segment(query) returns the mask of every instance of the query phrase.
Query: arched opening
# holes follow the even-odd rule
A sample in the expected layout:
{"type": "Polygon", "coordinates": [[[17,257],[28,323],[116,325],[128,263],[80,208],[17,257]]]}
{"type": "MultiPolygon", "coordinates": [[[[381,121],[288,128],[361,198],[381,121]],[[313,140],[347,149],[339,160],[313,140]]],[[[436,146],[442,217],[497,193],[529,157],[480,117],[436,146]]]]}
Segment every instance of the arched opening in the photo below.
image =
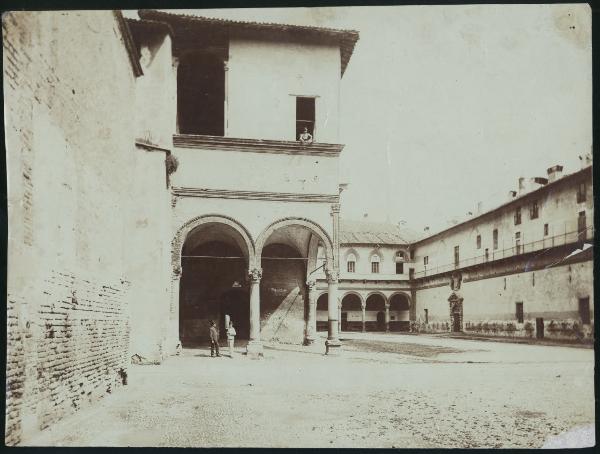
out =
{"type": "Polygon", "coordinates": [[[177,70],[177,109],[179,133],[184,134],[190,134],[224,136],[225,73],[223,60],[213,55],[197,53],[191,53],[182,57],[177,70]]]}
{"type": "Polygon", "coordinates": [[[188,346],[208,342],[210,321],[214,320],[221,329],[221,339],[225,337],[224,328],[225,318],[228,314],[235,323],[238,339],[247,339],[249,331],[249,295],[246,280],[249,256],[247,240],[232,226],[217,222],[207,222],[191,230],[184,242],[181,255],[182,272],[179,293],[179,335],[183,345],[188,346]]]}
{"type": "Polygon", "coordinates": [[[375,293],[367,296],[365,311],[365,327],[367,331],[385,331],[385,300],[383,294],[375,293]]]}
{"type": "Polygon", "coordinates": [[[261,339],[266,340],[274,340],[302,344],[308,330],[309,300],[308,302],[307,275],[313,275],[321,265],[317,260],[319,246],[324,245],[327,261],[332,257],[332,247],[328,236],[320,226],[304,219],[288,218],[273,223],[259,235],[256,244],[256,255],[260,260],[262,270],[261,289],[261,339]]]}
{"type": "Polygon", "coordinates": [[[344,296],[341,303],[342,307],[341,331],[362,331],[362,309],[360,297],[354,293],[349,293],[344,296]]]}
{"type": "Polygon", "coordinates": [[[323,331],[327,332],[328,328],[328,293],[324,293],[318,297],[317,302],[317,319],[316,323],[317,331],[323,331]]]}
{"type": "Polygon", "coordinates": [[[305,262],[296,248],[282,243],[272,243],[263,247],[261,261],[262,275],[260,295],[261,304],[260,308],[261,320],[261,338],[264,340],[303,341],[305,313],[307,305],[305,304],[306,296],[305,284],[306,267],[305,262]]]}
{"type": "Polygon", "coordinates": [[[400,293],[396,293],[390,299],[390,320],[389,327],[390,331],[410,331],[410,326],[409,309],[410,305],[408,297],[400,293]]]}

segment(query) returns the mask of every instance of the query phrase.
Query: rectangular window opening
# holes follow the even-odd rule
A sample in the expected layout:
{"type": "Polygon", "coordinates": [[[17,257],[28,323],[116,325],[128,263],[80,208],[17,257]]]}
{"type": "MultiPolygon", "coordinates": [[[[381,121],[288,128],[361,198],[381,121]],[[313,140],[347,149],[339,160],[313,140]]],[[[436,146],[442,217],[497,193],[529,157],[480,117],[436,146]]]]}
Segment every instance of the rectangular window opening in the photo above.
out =
{"type": "Polygon", "coordinates": [[[535,219],[539,217],[539,209],[538,202],[536,201],[534,201],[531,206],[530,217],[531,219],[535,219]]]}
{"type": "Polygon", "coordinates": [[[396,265],[396,274],[404,274],[403,267],[404,264],[400,262],[397,262],[396,265]]]}
{"type": "Polygon", "coordinates": [[[458,267],[460,259],[459,254],[459,246],[455,246],[454,249],[454,263],[455,267],[458,267]]]}
{"type": "Polygon", "coordinates": [[[493,231],[493,248],[494,250],[498,249],[498,231],[499,230],[495,229],[493,231]]]}
{"type": "Polygon", "coordinates": [[[306,127],[307,132],[311,137],[311,141],[315,141],[315,97],[296,97],[296,140],[300,141],[306,127]]]}
{"type": "Polygon", "coordinates": [[[514,217],[514,225],[518,225],[521,224],[521,209],[522,208],[518,207],[515,212],[514,217]]]}
{"type": "Polygon", "coordinates": [[[517,302],[516,305],[516,318],[518,323],[523,323],[524,319],[523,302],[517,302]]]}
{"type": "Polygon", "coordinates": [[[578,215],[578,236],[580,241],[582,241],[586,240],[586,232],[587,228],[586,221],[586,215],[585,211],[581,211],[578,215]]]}
{"type": "Polygon", "coordinates": [[[581,203],[585,201],[586,201],[586,182],[581,182],[578,187],[577,198],[577,203],[581,203]]]}
{"type": "Polygon", "coordinates": [[[584,324],[590,324],[591,318],[589,301],[589,297],[584,297],[586,298],[580,298],[579,301],[579,315],[581,319],[581,323],[584,324]]]}
{"type": "Polygon", "coordinates": [[[371,263],[372,267],[372,273],[376,274],[379,273],[379,262],[373,262],[371,263]]]}
{"type": "Polygon", "coordinates": [[[546,224],[544,224],[544,236],[548,236],[549,234],[549,226],[546,222],[546,224]]]}
{"type": "Polygon", "coordinates": [[[353,261],[348,261],[347,264],[347,269],[348,273],[354,273],[355,271],[355,262],[353,261]]]}
{"type": "Polygon", "coordinates": [[[424,309],[425,324],[428,324],[428,309],[424,309]]]}
{"type": "Polygon", "coordinates": [[[424,262],[424,266],[427,266],[428,265],[428,261],[429,257],[428,256],[424,256],[423,260],[424,262]]]}

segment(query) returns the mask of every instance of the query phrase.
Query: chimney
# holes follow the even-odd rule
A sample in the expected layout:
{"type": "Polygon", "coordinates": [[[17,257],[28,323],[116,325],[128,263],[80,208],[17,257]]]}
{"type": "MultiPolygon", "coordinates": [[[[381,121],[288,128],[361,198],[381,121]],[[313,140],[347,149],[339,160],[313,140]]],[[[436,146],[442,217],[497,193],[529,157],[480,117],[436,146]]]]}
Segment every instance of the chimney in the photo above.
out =
{"type": "Polygon", "coordinates": [[[518,180],[518,185],[517,194],[520,195],[526,192],[527,192],[527,187],[526,189],[527,182],[525,178],[523,177],[519,177],[518,180]]]}
{"type": "Polygon", "coordinates": [[[581,167],[581,169],[588,167],[592,165],[592,157],[591,153],[586,153],[585,155],[581,156],[579,156],[581,167]]]}
{"type": "Polygon", "coordinates": [[[477,201],[476,215],[479,215],[483,213],[483,203],[484,202],[480,201],[478,203],[477,201]]]}
{"type": "Polygon", "coordinates": [[[551,183],[561,178],[562,176],[563,166],[559,165],[555,165],[547,169],[548,178],[548,182],[551,183]]]}
{"type": "Polygon", "coordinates": [[[428,232],[430,228],[428,227],[430,226],[425,226],[424,229],[425,232],[428,232]]]}
{"type": "Polygon", "coordinates": [[[516,197],[517,193],[516,191],[512,190],[511,189],[508,193],[508,201],[511,201],[516,197]]]}

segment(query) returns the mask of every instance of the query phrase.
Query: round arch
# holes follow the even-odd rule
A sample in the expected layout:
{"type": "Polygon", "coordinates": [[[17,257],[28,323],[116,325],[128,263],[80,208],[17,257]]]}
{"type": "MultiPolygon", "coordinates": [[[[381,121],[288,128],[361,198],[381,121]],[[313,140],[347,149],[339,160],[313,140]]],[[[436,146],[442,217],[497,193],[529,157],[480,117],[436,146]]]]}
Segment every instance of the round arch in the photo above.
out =
{"type": "Polygon", "coordinates": [[[207,214],[190,219],[179,228],[172,242],[172,264],[173,270],[181,270],[181,255],[184,243],[190,234],[201,226],[205,224],[213,223],[218,224],[223,224],[228,226],[236,231],[244,241],[248,254],[248,263],[249,267],[255,262],[256,250],[255,244],[248,230],[240,223],[234,219],[227,216],[216,214],[207,214]]]}
{"type": "Polygon", "coordinates": [[[346,262],[350,254],[354,254],[356,261],[359,261],[360,260],[360,256],[356,249],[352,247],[350,247],[344,252],[343,261],[346,262]]]}
{"type": "Polygon", "coordinates": [[[384,262],[384,257],[380,249],[376,248],[372,250],[368,253],[369,262],[372,262],[373,256],[377,256],[378,257],[380,262],[384,262]]]}
{"type": "Polygon", "coordinates": [[[321,240],[325,247],[327,262],[332,266],[333,254],[333,243],[326,231],[316,223],[310,220],[303,218],[290,217],[278,220],[269,225],[265,230],[259,234],[256,241],[254,259],[256,264],[260,263],[260,259],[262,255],[262,251],[268,239],[274,231],[290,226],[299,226],[307,229],[321,240]]]}
{"type": "Polygon", "coordinates": [[[359,293],[355,291],[347,291],[345,292],[344,292],[340,300],[343,304],[343,300],[347,297],[345,296],[353,295],[357,296],[359,299],[361,303],[361,305],[364,305],[365,303],[365,299],[363,299],[362,295],[359,293]]]}
{"type": "Polygon", "coordinates": [[[387,304],[388,300],[388,299],[384,293],[380,291],[370,291],[372,292],[368,293],[364,300],[366,302],[370,297],[374,295],[378,295],[382,297],[385,303],[387,304]]]}
{"type": "Polygon", "coordinates": [[[408,304],[409,309],[412,305],[412,302],[410,297],[407,293],[400,291],[396,291],[389,296],[388,300],[391,304],[393,298],[398,295],[399,295],[405,298],[408,304]]]}

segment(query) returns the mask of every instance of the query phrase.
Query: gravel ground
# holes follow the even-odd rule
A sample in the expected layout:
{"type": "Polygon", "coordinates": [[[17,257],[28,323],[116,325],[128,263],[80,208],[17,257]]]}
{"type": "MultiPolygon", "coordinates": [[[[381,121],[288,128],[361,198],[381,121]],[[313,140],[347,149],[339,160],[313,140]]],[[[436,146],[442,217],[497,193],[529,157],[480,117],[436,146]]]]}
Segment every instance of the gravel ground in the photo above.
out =
{"type": "Polygon", "coordinates": [[[421,336],[352,333],[345,336],[344,351],[340,357],[324,357],[321,343],[311,348],[279,345],[265,346],[264,360],[251,360],[242,355],[232,358],[209,358],[206,349],[187,349],[182,356],[169,359],[159,366],[131,366],[128,385],[92,406],[63,420],[27,443],[33,446],[316,447],[513,447],[518,448],[539,447],[570,432],[594,424],[594,353],[592,349],[510,344],[421,336]]]}

